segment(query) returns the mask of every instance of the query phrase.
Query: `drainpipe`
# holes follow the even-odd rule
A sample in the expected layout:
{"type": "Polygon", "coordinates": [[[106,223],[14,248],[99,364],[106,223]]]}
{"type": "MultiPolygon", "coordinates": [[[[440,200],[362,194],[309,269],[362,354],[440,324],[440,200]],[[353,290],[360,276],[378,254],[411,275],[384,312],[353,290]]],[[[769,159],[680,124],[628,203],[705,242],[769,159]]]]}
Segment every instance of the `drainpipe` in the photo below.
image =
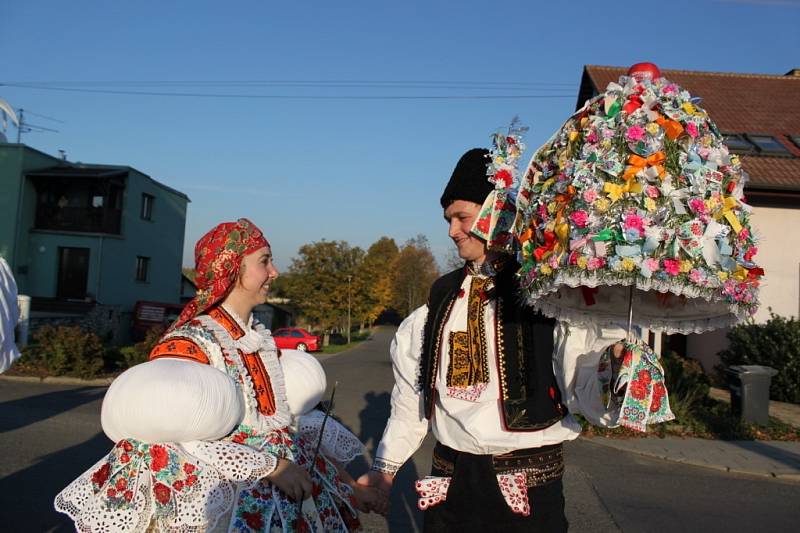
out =
{"type": "Polygon", "coordinates": [[[104,236],[100,236],[98,267],[98,273],[96,286],[96,290],[95,301],[100,304],[101,284],[103,268],[103,252],[104,236]]]}
{"type": "Polygon", "coordinates": [[[16,218],[16,224],[10,268],[11,266],[12,276],[16,273],[18,261],[17,256],[19,246],[23,204],[25,180],[23,170],[23,160],[24,146],[18,146],[18,166],[20,173],[20,178],[16,218]]]}

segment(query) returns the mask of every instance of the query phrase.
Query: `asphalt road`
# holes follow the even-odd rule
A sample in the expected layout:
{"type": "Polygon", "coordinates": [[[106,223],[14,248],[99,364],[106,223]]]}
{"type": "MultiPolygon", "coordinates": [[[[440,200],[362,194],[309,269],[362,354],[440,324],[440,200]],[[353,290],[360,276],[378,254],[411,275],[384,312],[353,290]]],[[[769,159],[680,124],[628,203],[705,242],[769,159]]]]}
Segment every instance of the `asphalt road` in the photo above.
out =
{"type": "MultiPolygon", "coordinates": [[[[641,457],[581,440],[568,444],[565,489],[571,532],[672,532],[699,531],[708,532],[795,531],[800,520],[800,485],[762,478],[753,478],[641,457]]],[[[72,531],[71,521],[51,508],[55,494],[108,451],[113,444],[102,434],[98,419],[104,388],[26,383],[0,379],[0,532],[72,531]]],[[[394,330],[380,327],[369,341],[350,351],[333,356],[321,357],[331,383],[338,381],[336,415],[364,441],[372,453],[380,438],[389,412],[389,392],[393,383],[387,348],[394,330]]],[[[430,436],[398,475],[392,497],[392,510],[387,520],[374,514],[362,517],[367,531],[416,532],[421,522],[413,491],[413,481],[429,472],[432,443],[430,436]]],[[[357,459],[349,469],[356,475],[367,469],[367,460],[357,459]]]]}

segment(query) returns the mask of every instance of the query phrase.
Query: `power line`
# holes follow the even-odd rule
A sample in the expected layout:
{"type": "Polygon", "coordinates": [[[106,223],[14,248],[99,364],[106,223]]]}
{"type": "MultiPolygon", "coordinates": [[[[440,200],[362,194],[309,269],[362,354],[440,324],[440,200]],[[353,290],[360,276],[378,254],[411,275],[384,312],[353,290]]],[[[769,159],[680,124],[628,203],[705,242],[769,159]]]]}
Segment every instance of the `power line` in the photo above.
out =
{"type": "Polygon", "coordinates": [[[481,99],[534,99],[557,98],[575,98],[574,93],[566,94],[533,94],[511,95],[370,95],[307,95],[285,94],[242,94],[147,91],[77,88],[5,83],[0,83],[1,86],[38,90],[80,93],[140,96],[193,97],[211,98],[250,99],[289,99],[312,100],[458,100],[481,99]]]}
{"type": "Polygon", "coordinates": [[[195,86],[199,85],[232,87],[271,86],[341,87],[407,87],[416,88],[420,85],[424,88],[479,87],[509,88],[560,87],[570,89],[574,88],[574,83],[560,82],[489,81],[470,81],[400,80],[178,80],[152,80],[78,81],[17,81],[5,82],[9,85],[44,86],[99,87],[145,87],[168,86],[195,86]]]}

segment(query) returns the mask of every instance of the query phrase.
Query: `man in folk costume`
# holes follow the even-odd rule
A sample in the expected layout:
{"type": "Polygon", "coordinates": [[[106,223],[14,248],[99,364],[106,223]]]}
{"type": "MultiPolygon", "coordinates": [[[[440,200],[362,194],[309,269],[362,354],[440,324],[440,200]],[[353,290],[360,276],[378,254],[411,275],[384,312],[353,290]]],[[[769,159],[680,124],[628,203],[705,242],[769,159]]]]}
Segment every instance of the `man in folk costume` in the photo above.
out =
{"type": "Polygon", "coordinates": [[[431,476],[416,483],[426,531],[566,531],[562,482],[564,465],[562,443],[577,438],[582,427],[569,413],[580,412],[596,425],[614,426],[619,412],[606,408],[598,370],[604,349],[625,335],[621,329],[570,329],[521,304],[514,275],[519,266],[512,256],[488,251],[485,241],[473,233],[482,205],[495,187],[487,178],[488,149],[471,149],[460,158],[440,200],[449,231],[466,265],[434,281],[427,304],[414,311],[400,326],[390,349],[396,383],[392,393],[392,411],[370,473],[358,481],[390,491],[393,477],[405,461],[417,450],[429,429],[437,439],[433,455],[431,476]]]}

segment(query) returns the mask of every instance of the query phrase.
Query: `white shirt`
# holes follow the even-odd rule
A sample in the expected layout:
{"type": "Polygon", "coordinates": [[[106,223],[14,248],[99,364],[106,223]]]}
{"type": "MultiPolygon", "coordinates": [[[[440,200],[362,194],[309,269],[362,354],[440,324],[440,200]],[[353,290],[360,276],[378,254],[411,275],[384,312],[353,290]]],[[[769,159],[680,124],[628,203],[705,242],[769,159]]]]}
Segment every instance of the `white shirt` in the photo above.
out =
{"type": "MultiPolygon", "coordinates": [[[[476,402],[454,398],[447,394],[446,378],[449,348],[448,343],[449,331],[466,331],[467,296],[456,299],[443,330],[436,385],[438,394],[431,423],[424,417],[422,396],[416,388],[423,333],[428,311],[427,306],[418,307],[400,326],[390,348],[395,381],[391,399],[391,414],[376,453],[376,459],[393,466],[400,466],[418,449],[429,429],[442,444],[457,450],[475,454],[503,454],[514,450],[556,444],[577,438],[582,428],[571,414],[543,430],[531,432],[511,432],[503,429],[501,421],[500,391],[496,360],[496,341],[494,332],[495,304],[492,299],[485,308],[486,340],[489,374],[488,385],[476,402]]],[[[571,413],[581,413],[592,423],[605,426],[615,426],[618,413],[607,411],[602,401],[602,387],[597,375],[598,362],[604,348],[626,336],[622,328],[605,328],[579,329],[559,323],[555,331],[554,371],[565,402],[571,413]]],[[[472,277],[466,276],[462,287],[468,295],[472,277]]]]}
{"type": "Polygon", "coordinates": [[[15,328],[19,320],[19,308],[17,300],[17,286],[9,266],[4,258],[0,257],[0,373],[5,372],[20,355],[15,342],[15,328]]]}

